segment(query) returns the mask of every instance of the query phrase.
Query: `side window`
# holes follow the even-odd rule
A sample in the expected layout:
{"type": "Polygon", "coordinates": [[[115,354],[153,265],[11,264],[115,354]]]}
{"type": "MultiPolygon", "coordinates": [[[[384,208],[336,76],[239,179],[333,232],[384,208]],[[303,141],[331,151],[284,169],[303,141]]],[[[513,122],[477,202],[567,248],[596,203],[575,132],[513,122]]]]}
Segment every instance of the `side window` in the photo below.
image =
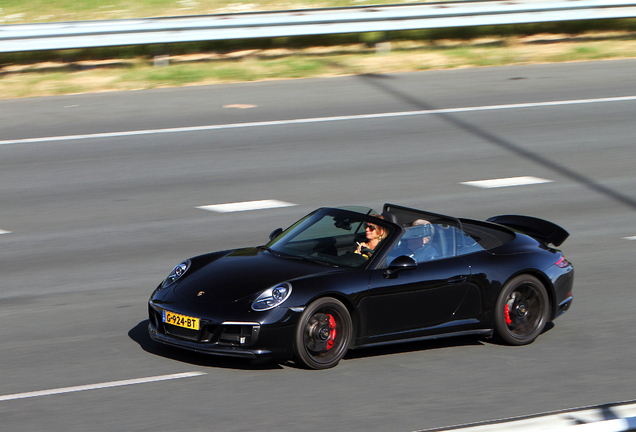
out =
{"type": "Polygon", "coordinates": [[[463,255],[478,251],[484,250],[482,246],[474,239],[464,232],[456,228],[455,229],[456,233],[457,255],[463,255]]]}
{"type": "Polygon", "coordinates": [[[433,239],[433,243],[436,247],[439,253],[439,258],[447,258],[455,256],[456,252],[455,243],[456,234],[455,233],[456,229],[454,227],[444,224],[436,224],[435,227],[436,230],[433,239]]]}

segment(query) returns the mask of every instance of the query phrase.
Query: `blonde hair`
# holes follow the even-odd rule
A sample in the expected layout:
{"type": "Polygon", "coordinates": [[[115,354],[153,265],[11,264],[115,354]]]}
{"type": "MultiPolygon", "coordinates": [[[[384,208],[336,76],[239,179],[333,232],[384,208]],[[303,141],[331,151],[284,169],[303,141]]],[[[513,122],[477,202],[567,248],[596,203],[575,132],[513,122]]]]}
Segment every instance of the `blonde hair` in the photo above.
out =
{"type": "MultiPolygon", "coordinates": [[[[379,230],[378,233],[379,241],[382,241],[387,235],[387,231],[384,227],[374,224],[373,225],[377,228],[375,229],[379,230]]],[[[379,218],[384,220],[384,218],[382,215],[376,214],[372,214],[371,216],[379,218]]]]}

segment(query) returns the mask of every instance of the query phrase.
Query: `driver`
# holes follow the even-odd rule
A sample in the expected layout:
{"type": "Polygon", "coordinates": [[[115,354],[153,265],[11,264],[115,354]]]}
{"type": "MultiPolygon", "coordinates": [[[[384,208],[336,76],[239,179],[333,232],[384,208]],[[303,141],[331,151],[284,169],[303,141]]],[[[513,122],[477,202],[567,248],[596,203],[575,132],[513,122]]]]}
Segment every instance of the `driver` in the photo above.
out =
{"type": "MultiPolygon", "coordinates": [[[[367,259],[371,257],[373,253],[379,244],[387,235],[386,230],[382,227],[378,225],[368,222],[370,223],[365,223],[365,232],[367,240],[366,242],[358,243],[357,249],[355,251],[356,254],[360,254],[367,259]]],[[[384,219],[381,215],[374,214],[373,216],[384,219]]]]}

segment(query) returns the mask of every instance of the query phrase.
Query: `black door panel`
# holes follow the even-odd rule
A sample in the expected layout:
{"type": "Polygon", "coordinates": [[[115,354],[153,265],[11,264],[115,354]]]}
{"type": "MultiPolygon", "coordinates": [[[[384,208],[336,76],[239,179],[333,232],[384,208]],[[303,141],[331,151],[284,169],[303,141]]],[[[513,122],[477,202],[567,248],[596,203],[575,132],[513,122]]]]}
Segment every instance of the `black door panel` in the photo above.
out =
{"type": "Polygon", "coordinates": [[[470,267],[459,257],[436,261],[419,263],[417,269],[401,271],[395,278],[385,278],[383,269],[372,271],[369,291],[365,299],[368,324],[367,329],[370,337],[413,331],[442,324],[453,319],[453,314],[458,310],[467,291],[470,277],[470,267]]]}

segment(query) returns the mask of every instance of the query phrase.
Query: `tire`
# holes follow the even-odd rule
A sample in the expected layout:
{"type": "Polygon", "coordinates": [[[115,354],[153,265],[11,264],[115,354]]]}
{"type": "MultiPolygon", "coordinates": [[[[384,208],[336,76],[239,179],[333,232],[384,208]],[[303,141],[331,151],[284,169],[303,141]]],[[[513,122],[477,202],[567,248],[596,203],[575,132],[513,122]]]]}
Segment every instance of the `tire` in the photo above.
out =
{"type": "Polygon", "coordinates": [[[318,299],[309,305],[302,314],[296,327],[294,349],[297,360],[306,367],[312,369],[326,369],[336,366],[348,350],[352,335],[353,324],[350,315],[346,307],[337,299],[327,297],[318,299]]]}
{"type": "Polygon", "coordinates": [[[495,316],[495,330],[498,337],[504,342],[511,345],[525,345],[533,342],[542,332],[549,319],[549,298],[546,290],[542,283],[535,277],[528,275],[520,275],[507,282],[500,294],[496,305],[495,316]]]}

